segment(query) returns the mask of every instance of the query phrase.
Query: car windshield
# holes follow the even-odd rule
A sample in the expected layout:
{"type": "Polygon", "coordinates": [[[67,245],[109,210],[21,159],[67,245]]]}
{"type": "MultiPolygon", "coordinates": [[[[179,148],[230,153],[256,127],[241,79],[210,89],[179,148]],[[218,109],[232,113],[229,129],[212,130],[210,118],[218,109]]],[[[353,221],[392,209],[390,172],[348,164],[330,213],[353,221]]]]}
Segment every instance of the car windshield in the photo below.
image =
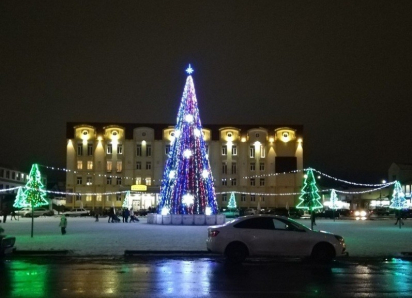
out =
{"type": "Polygon", "coordinates": [[[294,220],[289,218],[288,220],[292,223],[299,228],[306,230],[311,230],[310,228],[305,225],[298,222],[294,220]]]}

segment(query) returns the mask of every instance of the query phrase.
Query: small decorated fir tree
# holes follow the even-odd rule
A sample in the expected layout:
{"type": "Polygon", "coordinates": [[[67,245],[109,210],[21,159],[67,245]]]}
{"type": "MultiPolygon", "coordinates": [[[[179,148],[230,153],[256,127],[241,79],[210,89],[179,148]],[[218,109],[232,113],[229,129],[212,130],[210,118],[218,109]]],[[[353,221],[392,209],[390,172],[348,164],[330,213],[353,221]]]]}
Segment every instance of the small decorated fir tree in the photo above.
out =
{"type": "Polygon", "coordinates": [[[231,192],[231,194],[228,204],[228,206],[227,206],[229,210],[235,210],[237,208],[235,194],[234,192],[231,192]]]}
{"type": "Polygon", "coordinates": [[[400,210],[408,207],[404,192],[403,192],[401,184],[397,181],[396,181],[394,186],[394,190],[392,196],[391,204],[389,207],[389,208],[396,209],[400,210]]]}

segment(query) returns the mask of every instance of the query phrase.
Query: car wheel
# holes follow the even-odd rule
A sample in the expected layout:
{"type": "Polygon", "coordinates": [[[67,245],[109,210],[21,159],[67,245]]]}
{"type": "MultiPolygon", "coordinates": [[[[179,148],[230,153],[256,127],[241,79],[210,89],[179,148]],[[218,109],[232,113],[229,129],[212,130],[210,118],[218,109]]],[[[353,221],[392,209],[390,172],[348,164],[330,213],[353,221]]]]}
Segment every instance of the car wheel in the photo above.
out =
{"type": "Polygon", "coordinates": [[[312,254],[311,256],[313,260],[319,263],[330,263],[335,257],[335,251],[331,244],[324,243],[318,243],[313,249],[312,254]]]}
{"type": "Polygon", "coordinates": [[[225,253],[227,260],[231,263],[237,264],[242,263],[245,259],[247,257],[248,253],[247,247],[243,244],[238,242],[233,243],[229,244],[225,251],[225,253]]]}

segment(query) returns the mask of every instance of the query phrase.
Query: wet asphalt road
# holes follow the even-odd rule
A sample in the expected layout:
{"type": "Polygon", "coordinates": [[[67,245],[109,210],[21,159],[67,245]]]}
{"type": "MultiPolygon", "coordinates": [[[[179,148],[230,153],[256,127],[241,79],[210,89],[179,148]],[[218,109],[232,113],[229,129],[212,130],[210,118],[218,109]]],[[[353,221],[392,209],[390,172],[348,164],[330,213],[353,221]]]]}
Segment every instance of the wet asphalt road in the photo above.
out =
{"type": "Polygon", "coordinates": [[[385,260],[347,259],[328,265],[320,265],[298,260],[250,260],[241,265],[235,266],[226,264],[223,258],[185,257],[159,257],[141,256],[143,257],[111,259],[40,257],[5,260],[0,262],[0,298],[27,297],[33,298],[42,297],[246,297],[250,298],[267,297],[412,297],[412,264],[410,260],[395,259],[385,260]]]}

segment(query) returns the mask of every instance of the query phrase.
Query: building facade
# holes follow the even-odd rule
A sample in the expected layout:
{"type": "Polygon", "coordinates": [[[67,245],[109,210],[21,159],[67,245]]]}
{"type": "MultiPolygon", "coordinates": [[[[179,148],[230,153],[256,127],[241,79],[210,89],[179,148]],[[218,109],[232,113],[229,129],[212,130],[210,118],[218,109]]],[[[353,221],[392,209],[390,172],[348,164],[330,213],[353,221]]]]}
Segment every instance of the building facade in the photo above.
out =
{"type": "MultiPolygon", "coordinates": [[[[66,207],[82,207],[92,209],[106,209],[112,207],[121,207],[126,191],[130,191],[132,196],[132,206],[134,210],[143,209],[157,206],[164,167],[174,136],[174,126],[158,124],[104,123],[72,123],[67,123],[66,191],[73,194],[66,197],[66,207]]],[[[303,152],[303,126],[249,125],[234,125],[228,126],[204,125],[203,133],[215,183],[218,207],[227,207],[231,192],[236,192],[236,204],[242,208],[255,207],[267,208],[276,207],[295,206],[299,196],[293,193],[299,193],[302,186],[303,152]],[[283,173],[276,176],[272,173],[283,173]]]]}

